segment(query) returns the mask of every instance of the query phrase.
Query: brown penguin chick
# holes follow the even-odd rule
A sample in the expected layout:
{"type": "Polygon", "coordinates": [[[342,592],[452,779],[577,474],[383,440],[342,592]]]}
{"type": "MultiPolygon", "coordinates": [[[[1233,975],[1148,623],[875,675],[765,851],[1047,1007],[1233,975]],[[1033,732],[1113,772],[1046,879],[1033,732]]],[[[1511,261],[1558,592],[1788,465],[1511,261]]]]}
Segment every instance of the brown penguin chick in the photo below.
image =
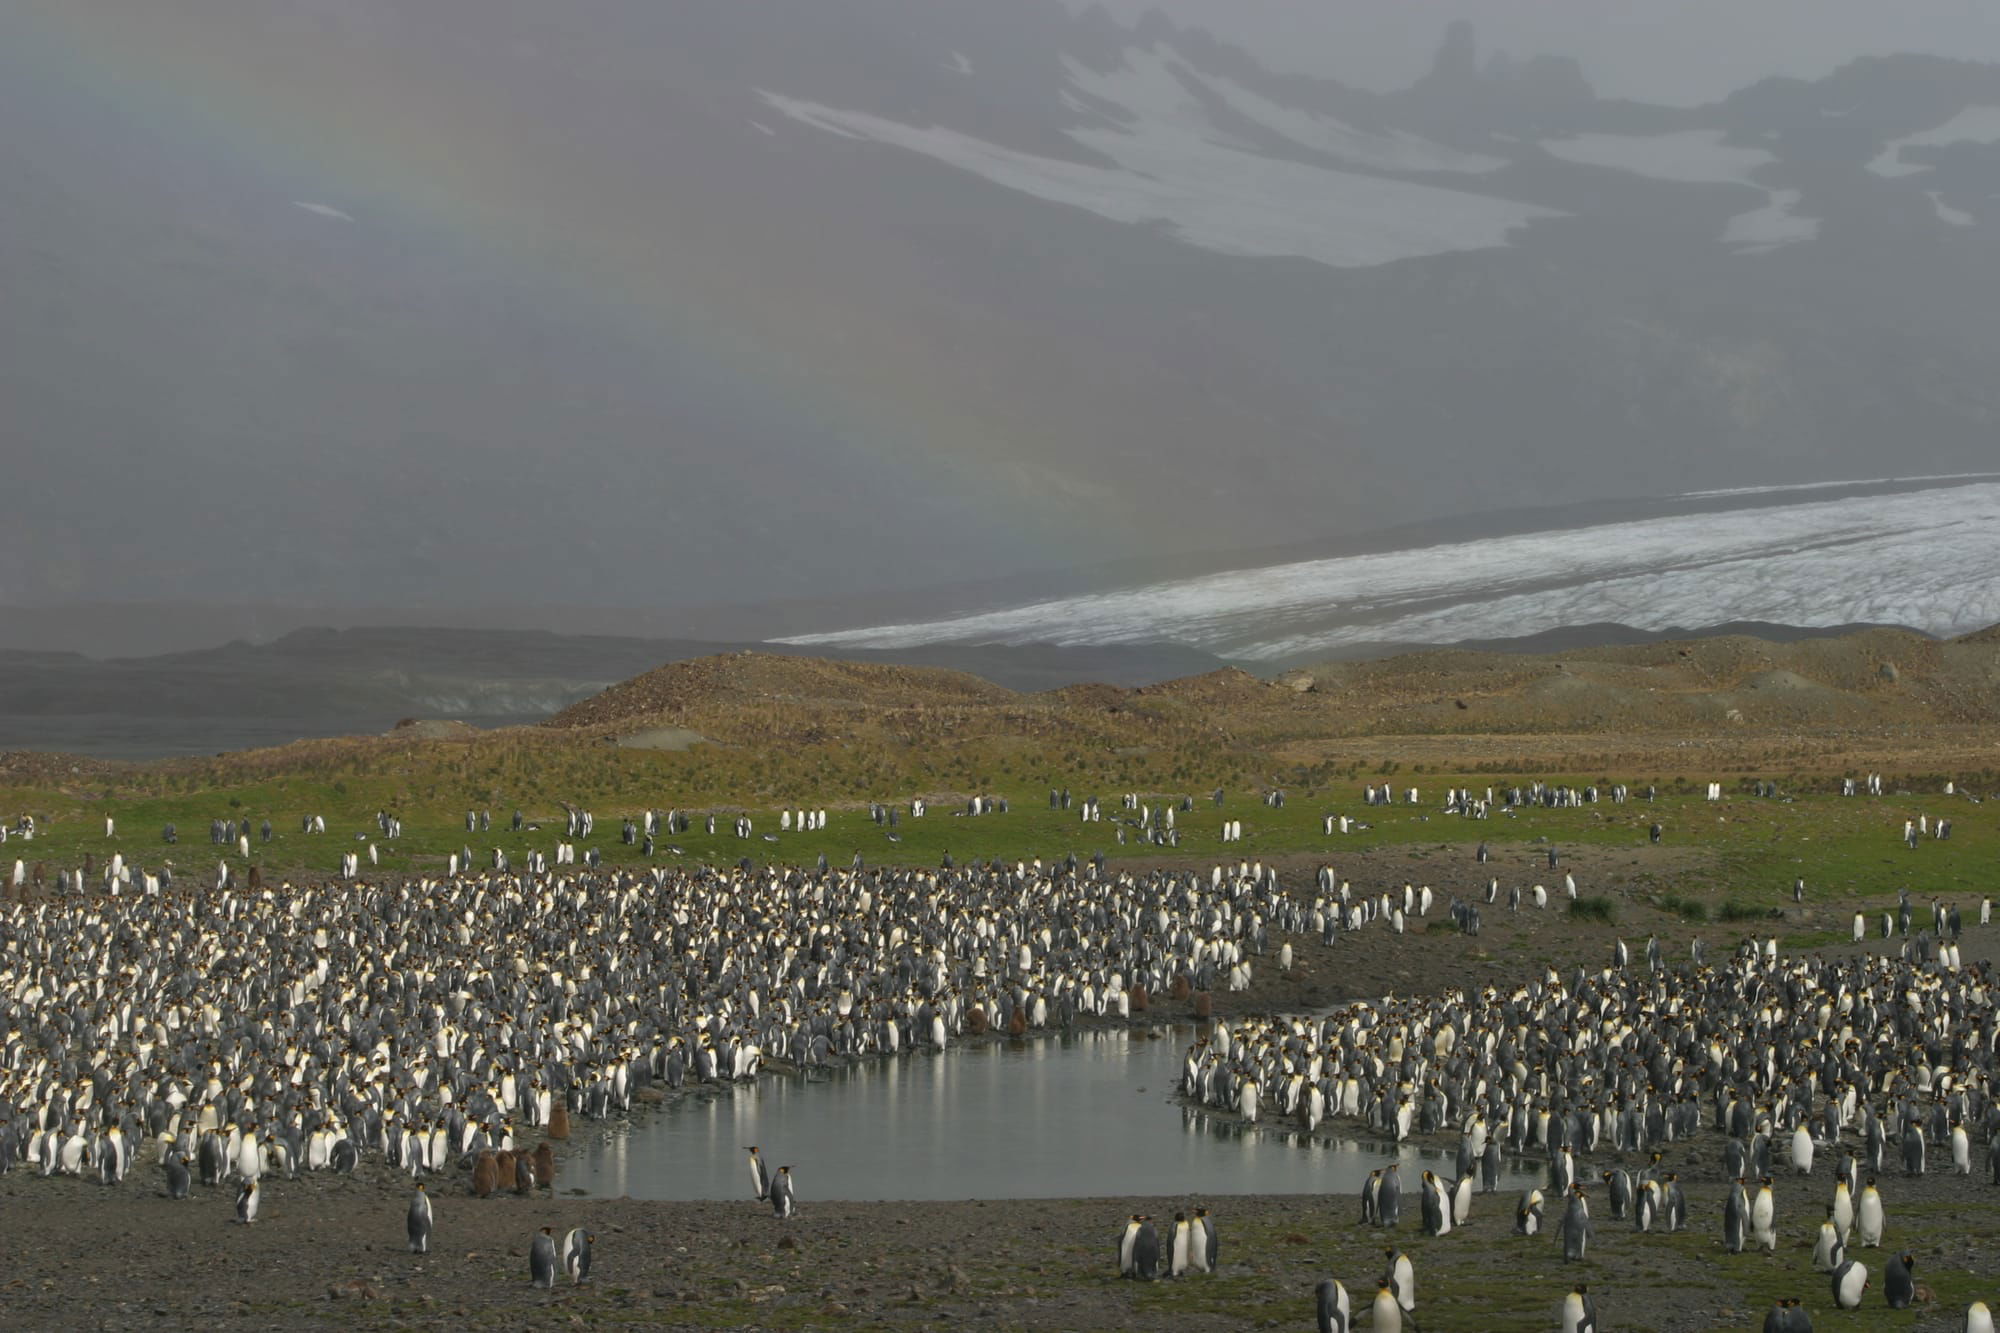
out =
{"type": "Polygon", "coordinates": [[[473,1168],[472,1191],[474,1197],[483,1198],[490,1197],[498,1185],[497,1164],[495,1156],[491,1151],[479,1153],[473,1168]]]}
{"type": "Polygon", "coordinates": [[[503,1149],[495,1151],[495,1189],[508,1189],[513,1186],[515,1178],[515,1154],[510,1150],[503,1149]]]}
{"type": "Polygon", "coordinates": [[[567,1140],[570,1135],[569,1117],[566,1106],[560,1102],[552,1106],[546,1131],[546,1137],[555,1140],[567,1140]]]}
{"type": "Polygon", "coordinates": [[[535,1149],[533,1166],[535,1182],[545,1188],[552,1188],[555,1180],[555,1159],[552,1144],[546,1140],[535,1149]]]}
{"type": "Polygon", "coordinates": [[[536,1182],[536,1174],[532,1155],[524,1152],[516,1155],[514,1162],[513,1188],[518,1195],[525,1195],[531,1192],[536,1182]]]}
{"type": "Polygon", "coordinates": [[[1008,1023],[1008,1034],[1016,1038],[1024,1035],[1027,1029],[1027,1021],[1023,1007],[1016,1007],[1011,1013],[1008,1023]]]}

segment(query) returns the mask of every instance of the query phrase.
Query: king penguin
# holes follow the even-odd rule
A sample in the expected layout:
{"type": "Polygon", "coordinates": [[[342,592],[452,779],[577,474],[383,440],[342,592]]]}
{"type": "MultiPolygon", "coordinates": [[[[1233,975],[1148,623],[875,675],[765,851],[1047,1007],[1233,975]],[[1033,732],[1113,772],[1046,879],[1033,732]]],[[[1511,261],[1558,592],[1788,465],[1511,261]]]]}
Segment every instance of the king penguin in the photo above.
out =
{"type": "Polygon", "coordinates": [[[1844,1261],[1832,1275],[1831,1284],[1833,1298],[1838,1308],[1848,1310],[1859,1309],[1868,1284],[1868,1271],[1865,1265],[1851,1258],[1844,1261]]]}
{"type": "Polygon", "coordinates": [[[1925,1174],[1926,1145],[1920,1126],[1913,1121],[1905,1127],[1903,1134],[1902,1151],[1906,1175],[1919,1176],[1925,1174]]]}
{"type": "Polygon", "coordinates": [[[543,1227],[533,1236],[529,1258],[531,1285],[543,1289],[552,1289],[557,1266],[556,1247],[551,1228],[543,1227]]]}
{"type": "Polygon", "coordinates": [[[1184,1212],[1176,1213],[1171,1236],[1169,1252],[1169,1276],[1180,1277],[1194,1270],[1193,1251],[1197,1243],[1193,1228],[1184,1212]]]}
{"type": "MultiPolygon", "coordinates": [[[[1317,1333],[1352,1333],[1350,1299],[1344,1285],[1330,1276],[1319,1283],[1316,1290],[1317,1333]]],[[[1990,1333],[1990,1320],[1987,1326],[1990,1333]]]]}
{"type": "Polygon", "coordinates": [[[1372,1307],[1372,1328],[1380,1333],[1402,1333],[1402,1313],[1396,1296],[1386,1280],[1380,1283],[1372,1307]]]}
{"type": "Polygon", "coordinates": [[[1742,1253],[1747,1243],[1749,1228],[1750,1205],[1744,1179],[1739,1176],[1731,1187],[1725,1201],[1723,1221],[1723,1234],[1725,1251],[1734,1254],[1742,1253]]]}
{"type": "Polygon", "coordinates": [[[1196,1232],[1194,1240],[1195,1248],[1194,1260],[1197,1271],[1212,1272],[1216,1270],[1219,1260],[1219,1239],[1214,1222],[1206,1207],[1196,1207],[1194,1225],[1196,1232]]]}
{"type": "Polygon", "coordinates": [[[1581,1185],[1572,1185],[1561,1226],[1561,1237],[1564,1259],[1571,1262],[1582,1261],[1585,1257],[1591,1233],[1588,1205],[1581,1185]]]}
{"type": "Polygon", "coordinates": [[[168,1198],[172,1200],[183,1200],[189,1197],[191,1180],[188,1156],[184,1153],[169,1154],[164,1164],[168,1198]]]}
{"type": "Polygon", "coordinates": [[[1995,1327],[1993,1318],[1988,1306],[1983,1301],[1974,1301],[1968,1306],[1964,1322],[1963,1333],[1994,1333],[1995,1327]]]}
{"type": "Polygon", "coordinates": [[[1663,1207],[1662,1211],[1665,1228],[1670,1234],[1686,1228],[1687,1208],[1685,1193],[1677,1173],[1668,1173],[1663,1184],[1663,1207]]]}
{"type": "Polygon", "coordinates": [[[423,1183],[418,1183],[407,1216],[407,1231],[411,1253],[422,1254],[427,1253],[433,1222],[431,1201],[423,1183]]]}
{"type": "Polygon", "coordinates": [[[1766,1315],[1763,1325],[1763,1333],[1813,1333],[1809,1315],[1804,1311],[1798,1298],[1781,1298],[1766,1315]]]}
{"type": "Polygon", "coordinates": [[[1593,1298],[1588,1293],[1587,1284],[1578,1284],[1564,1299],[1562,1315],[1562,1333],[1599,1333],[1593,1298]]]}
{"type": "Polygon", "coordinates": [[[1540,1233],[1543,1212],[1543,1197],[1539,1189],[1531,1188],[1524,1192],[1517,1207],[1515,1230],[1518,1235],[1532,1236],[1540,1233]]]}
{"type": "Polygon", "coordinates": [[[1856,1212],[1856,1230],[1860,1244],[1864,1248],[1880,1247],[1885,1221],[1883,1204],[1874,1180],[1871,1176],[1864,1187],[1856,1212]]]}
{"type": "Polygon", "coordinates": [[[1426,1235],[1437,1236],[1449,1233],[1453,1225],[1451,1201],[1438,1177],[1427,1169],[1422,1175],[1421,1186],[1421,1215],[1422,1229],[1426,1235]]]}
{"type": "Polygon", "coordinates": [[[1610,1169],[1602,1172],[1602,1178],[1606,1184],[1611,1218],[1615,1220],[1624,1220],[1629,1210],[1632,1196],[1632,1181],[1629,1173],[1621,1169],[1610,1169]]]}
{"type": "Polygon", "coordinates": [[[749,1155],[749,1165],[752,1178],[755,1199],[760,1202],[768,1201],[770,1186],[768,1172],[757,1147],[751,1146],[744,1149],[749,1155]]]}
{"type": "Polygon", "coordinates": [[[594,1236],[582,1228],[575,1228],[566,1234],[561,1251],[563,1267],[572,1280],[572,1285],[579,1285],[588,1277],[591,1267],[594,1236]]]}
{"type": "Polygon", "coordinates": [[[794,1185],[790,1165],[780,1166],[777,1176],[771,1182],[769,1195],[775,1216],[781,1219],[789,1218],[793,1215],[795,1204],[794,1185]]]}
{"type": "Polygon", "coordinates": [[[1916,1262],[1915,1255],[1907,1253],[1898,1256],[1892,1255],[1885,1268],[1884,1289],[1887,1304],[1890,1309],[1908,1309],[1914,1299],[1915,1287],[1913,1272],[1916,1262]]]}
{"type": "Polygon", "coordinates": [[[1416,1286],[1413,1264],[1407,1253],[1392,1248],[1386,1251],[1388,1266],[1384,1281],[1394,1294],[1396,1301],[1403,1312],[1413,1312],[1416,1304],[1416,1286]]]}
{"type": "Polygon", "coordinates": [[[1814,1271],[1829,1273],[1837,1269],[1845,1257],[1845,1247],[1830,1207],[1829,1217],[1821,1223],[1812,1261],[1814,1271]]]}
{"type": "Polygon", "coordinates": [[[1400,1191],[1399,1164],[1393,1163],[1384,1171],[1377,1196],[1377,1224],[1389,1228],[1396,1228],[1400,1222],[1400,1191]]]}
{"type": "Polygon", "coordinates": [[[1134,1276],[1140,1280],[1149,1281],[1158,1277],[1160,1254],[1160,1246],[1157,1231],[1150,1218],[1142,1218],[1134,1243],[1134,1276]]]}
{"type": "Polygon", "coordinates": [[[1772,1177],[1764,1176],[1751,1204],[1751,1231],[1753,1241],[1765,1248],[1769,1252],[1775,1252],[1777,1245],[1775,1221],[1775,1200],[1772,1177]]]}
{"type": "Polygon", "coordinates": [[[1146,1215],[1133,1214],[1128,1219],[1121,1233],[1119,1245],[1119,1273],[1121,1277],[1134,1278],[1139,1277],[1137,1243],[1148,1220],[1146,1215]]]}

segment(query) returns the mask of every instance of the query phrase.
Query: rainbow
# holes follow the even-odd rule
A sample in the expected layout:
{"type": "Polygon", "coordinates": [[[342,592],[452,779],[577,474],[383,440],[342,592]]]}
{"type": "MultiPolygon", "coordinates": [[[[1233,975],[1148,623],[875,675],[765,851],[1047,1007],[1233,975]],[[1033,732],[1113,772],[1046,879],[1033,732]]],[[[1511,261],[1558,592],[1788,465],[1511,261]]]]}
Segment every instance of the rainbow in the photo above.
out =
{"type": "MultiPolygon", "coordinates": [[[[213,171],[268,186],[274,199],[321,214],[311,225],[386,227],[423,238],[535,292],[566,317],[608,322],[636,345],[750,411],[758,429],[821,441],[888,507],[910,495],[965,496],[968,521],[1023,528],[1058,545],[1047,564],[1165,548],[1136,502],[1080,482],[1062,463],[1082,443],[1024,429],[1019,384],[953,357],[951,342],[909,311],[941,308],[892,263],[887,240],[862,269],[798,244],[811,230],[760,222],[755,206],[770,168],[740,162],[744,153],[798,151],[741,121],[741,135],[679,136],[666,124],[654,160],[615,161],[565,134],[621,107],[617,83],[658,62],[634,43],[598,42],[586,84],[569,62],[563,87],[546,76],[547,62],[583,61],[566,39],[584,19],[557,6],[536,17],[526,7],[478,6],[491,20],[469,39],[450,32],[421,5],[369,7],[371,35],[360,39],[347,2],[272,4],[265,0],[16,0],[0,34],[0,74],[34,80],[44,101],[128,126],[213,171]],[[584,115],[548,115],[551,100],[582,85],[600,95],[584,115]],[[1051,498],[1093,506],[1089,531],[1067,522],[1078,509],[1050,505],[1051,498]],[[388,24],[407,27],[407,42],[381,40],[388,24]],[[723,180],[720,191],[690,187],[688,179],[723,180]]],[[[735,102],[654,86],[645,105],[698,119],[733,116],[735,102]]],[[[637,137],[621,122],[620,145],[637,137]]]]}

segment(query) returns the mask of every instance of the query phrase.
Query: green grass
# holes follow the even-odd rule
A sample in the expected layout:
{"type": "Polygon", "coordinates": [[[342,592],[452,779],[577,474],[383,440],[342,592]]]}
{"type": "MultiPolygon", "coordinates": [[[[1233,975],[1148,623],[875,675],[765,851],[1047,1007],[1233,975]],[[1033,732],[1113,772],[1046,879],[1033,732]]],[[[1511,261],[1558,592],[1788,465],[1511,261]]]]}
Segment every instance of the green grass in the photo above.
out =
{"type": "MultiPolygon", "coordinates": [[[[197,774],[145,769],[79,790],[0,788],[0,815],[35,813],[43,836],[0,846],[0,861],[44,862],[51,871],[117,852],[148,868],[170,858],[183,878],[211,879],[224,852],[206,841],[210,818],[272,819],[278,837],[250,854],[266,878],[329,871],[375,836],[374,811],[391,810],[405,822],[402,839],[379,843],[381,873],[438,872],[451,852],[469,844],[482,867],[498,846],[518,865],[532,847],[551,853],[561,834],[561,798],[596,812],[595,846],[613,865],[637,862],[639,851],[619,844],[620,818],[649,808],[720,812],[722,830],[660,839],[661,864],[752,861],[811,865],[821,853],[842,867],[859,851],[868,863],[938,865],[942,860],[1059,858],[1069,852],[1131,863],[1311,857],[1336,869],[1362,849],[1399,849],[1412,859],[1403,877],[1423,883],[1426,863],[1525,884],[1549,880],[1545,844],[1557,846],[1589,890],[1618,878],[1640,893],[1638,901],[1572,908],[1582,914],[1647,905],[1684,920],[1750,923],[1790,905],[1793,878],[1808,880],[1807,903],[1890,901],[1898,888],[1959,903],[1972,915],[2000,849],[2000,819],[1983,807],[1934,795],[1874,800],[1810,793],[1788,802],[1741,799],[1709,804],[1690,787],[1652,803],[1517,812],[1480,822],[1445,817],[1432,804],[1365,808],[1359,793],[1368,776],[1274,773],[1289,795],[1281,810],[1264,806],[1253,786],[1229,782],[1225,807],[1217,811],[1205,794],[1224,779],[1215,773],[1171,772],[1123,785],[1104,781],[1102,768],[1064,769],[1053,756],[1002,758],[961,786],[866,756],[844,767],[821,749],[761,759],[755,782],[743,756],[713,757],[580,746],[500,743],[418,746],[338,767],[249,774],[218,767],[213,785],[197,774]],[[1123,790],[1143,791],[1150,805],[1189,792],[1196,806],[1179,817],[1179,852],[1114,838],[1123,790]],[[808,834],[778,832],[776,789],[805,791],[821,780],[829,816],[829,828],[808,834]],[[866,817],[867,799],[906,804],[917,791],[936,798],[930,816],[902,821],[895,841],[866,817]],[[1952,814],[1955,837],[1908,851],[1896,839],[1904,818],[1920,812],[1952,814]],[[1046,805],[1050,786],[1102,797],[1105,821],[1088,825],[1046,805]],[[971,789],[1011,798],[1011,814],[963,817],[955,797],[971,789]],[[1323,835],[1321,816],[1338,810],[1370,825],[1347,835],[1323,835]],[[1656,819],[1667,827],[1665,862],[1650,866],[1646,826],[1656,819]],[[490,808],[495,830],[468,836],[461,823],[467,808],[490,808]],[[747,842],[730,836],[729,816],[750,812],[757,830],[747,842]],[[298,818],[309,811],[327,817],[326,836],[301,835],[298,818]],[[1243,821],[1244,841],[1224,845],[1217,832],[1224,817],[1243,821]],[[1493,846],[1492,865],[1475,872],[1470,847],[1483,839],[1493,846]],[[505,828],[517,805],[538,828],[516,834],[505,828]],[[159,830],[169,820],[181,829],[177,847],[162,846],[159,830]],[[118,837],[103,836],[104,813],[117,817],[118,837]]],[[[1447,785],[1497,786],[1527,775],[1426,775],[1418,781],[1428,803],[1447,785]]],[[[1598,774],[1542,774],[1551,781],[1590,781],[1598,774]]]]}
{"type": "Polygon", "coordinates": [[[1710,915],[1706,902],[1678,893],[1666,892],[1654,896],[1653,902],[1658,909],[1692,923],[1699,924],[1707,922],[1710,915]]]}
{"type": "Polygon", "coordinates": [[[1617,918],[1616,904],[1610,897],[1601,896],[1579,897],[1570,904],[1569,915],[1574,918],[1608,924],[1614,924],[1617,918]]]}

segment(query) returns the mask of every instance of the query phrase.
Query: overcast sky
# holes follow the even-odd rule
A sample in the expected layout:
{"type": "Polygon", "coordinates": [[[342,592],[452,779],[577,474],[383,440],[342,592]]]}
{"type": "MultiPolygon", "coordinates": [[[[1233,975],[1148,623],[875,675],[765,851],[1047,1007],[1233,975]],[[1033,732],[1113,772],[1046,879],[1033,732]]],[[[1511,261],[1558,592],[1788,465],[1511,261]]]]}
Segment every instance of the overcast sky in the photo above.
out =
{"type": "MultiPolygon", "coordinates": [[[[1095,0],[1128,21],[1155,7],[1181,23],[1203,26],[1250,49],[1271,67],[1328,74],[1355,85],[1380,90],[1404,86],[1428,65],[1444,25],[1462,16],[1476,23],[1482,52],[1499,49],[1520,57],[1544,52],[1576,56],[1601,94],[1687,105],[1715,99],[1771,73],[1815,78],[1861,55],[1912,51],[2000,62],[2000,5],[1993,0],[1095,0]]],[[[1080,10],[1092,0],[1066,0],[1080,10]]]]}

